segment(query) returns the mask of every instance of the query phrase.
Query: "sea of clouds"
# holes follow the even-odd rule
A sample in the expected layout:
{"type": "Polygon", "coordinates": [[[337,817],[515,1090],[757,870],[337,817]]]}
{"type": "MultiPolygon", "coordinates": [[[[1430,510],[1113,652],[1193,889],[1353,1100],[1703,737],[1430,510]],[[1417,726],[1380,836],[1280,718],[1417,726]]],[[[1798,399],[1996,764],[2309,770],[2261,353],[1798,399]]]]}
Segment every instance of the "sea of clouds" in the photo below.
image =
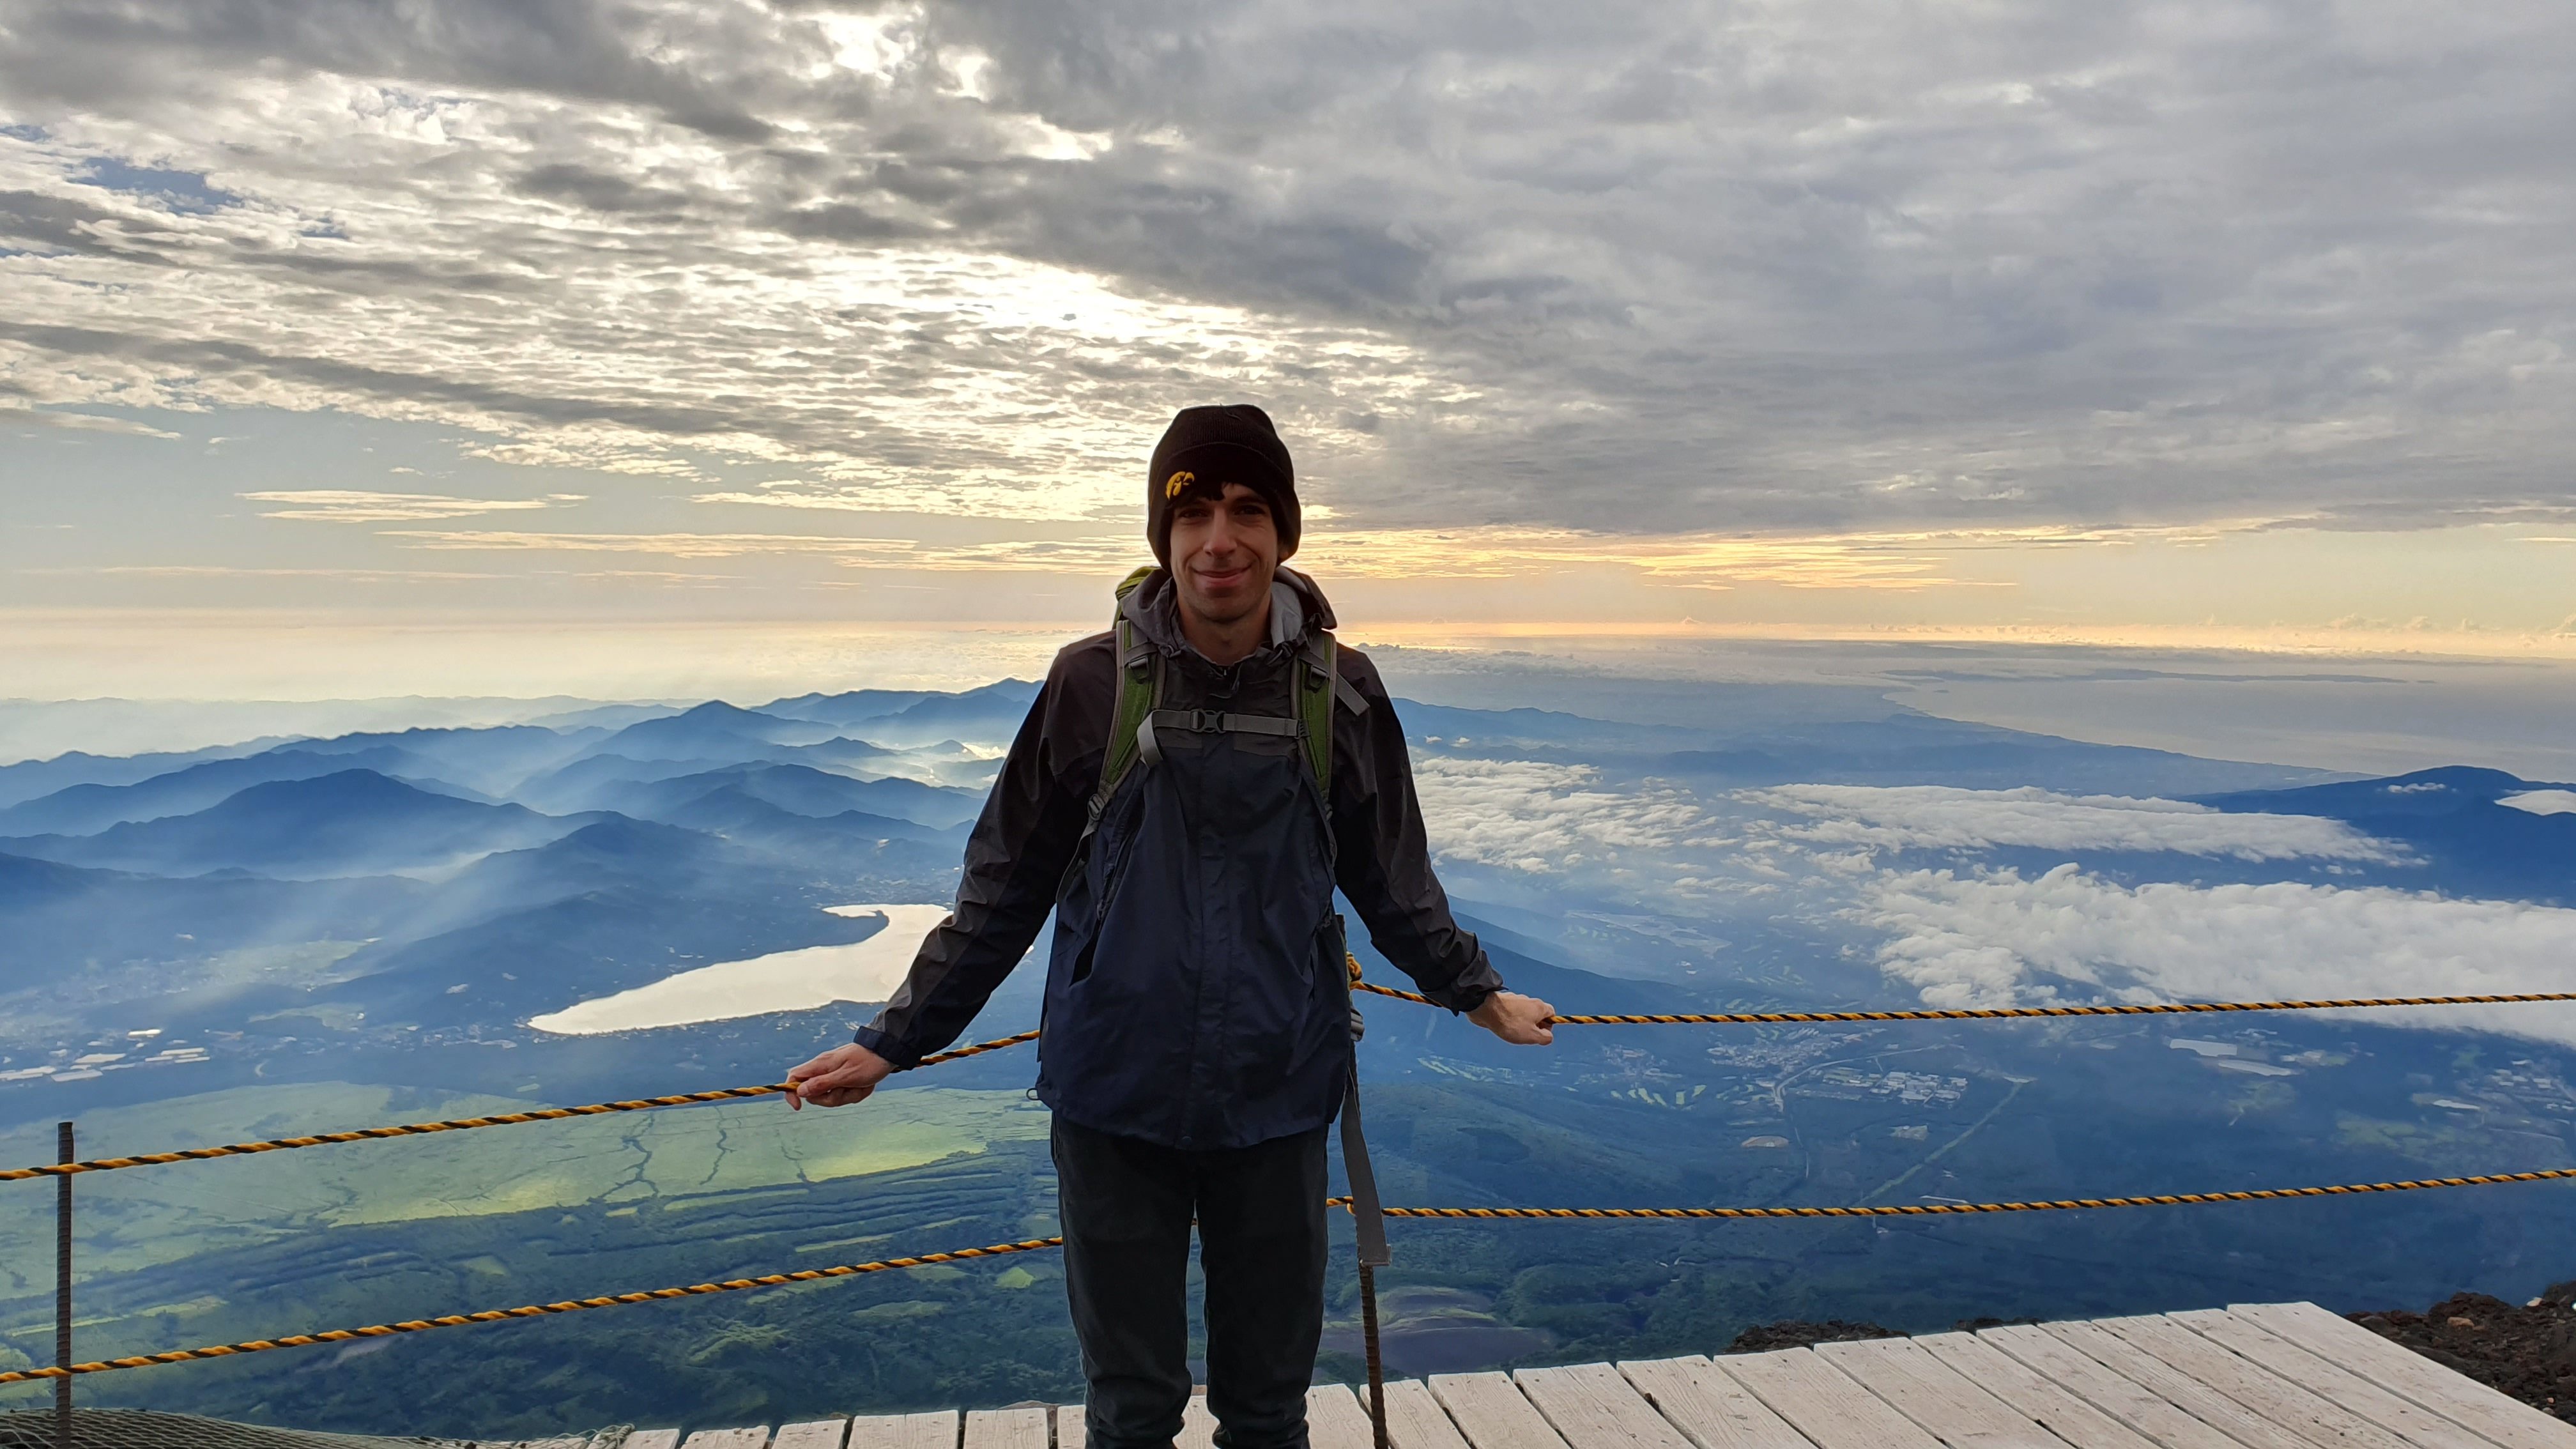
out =
{"type": "MultiPolygon", "coordinates": [[[[1703,795],[1665,780],[1620,780],[1585,766],[1431,757],[1417,767],[1435,850],[1444,864],[1523,877],[1535,891],[1597,893],[1622,908],[1700,922],[1720,936],[1728,912],[1780,913],[1852,944],[1910,997],[1935,1006],[2508,993],[2563,989],[2576,971],[2576,911],[2512,900],[2464,899],[2384,884],[2307,879],[2317,862],[2344,869],[2409,864],[2406,849],[2327,818],[2223,811],[2169,799],[1926,786],[1792,785],[1703,795]],[[1990,860],[1997,848],[2118,855],[2121,879],[2076,859],[2034,872],[1990,860]],[[2194,869],[2211,860],[2271,867],[2294,879],[2200,883],[2194,869]],[[2171,857],[2173,879],[2138,879],[2140,858],[2171,857]]],[[[2576,1044],[2576,1006],[2391,1012],[2373,1020],[2432,1028],[2489,1030],[2576,1044]]]]}

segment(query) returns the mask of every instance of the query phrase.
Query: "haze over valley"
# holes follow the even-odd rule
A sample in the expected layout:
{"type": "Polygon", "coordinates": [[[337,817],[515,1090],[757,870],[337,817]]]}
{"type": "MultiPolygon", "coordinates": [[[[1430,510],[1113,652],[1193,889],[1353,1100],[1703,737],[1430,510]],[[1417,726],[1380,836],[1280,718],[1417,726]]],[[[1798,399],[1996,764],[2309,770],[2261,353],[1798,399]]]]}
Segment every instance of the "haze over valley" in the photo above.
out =
{"type": "MultiPolygon", "coordinates": [[[[735,704],[530,703],[505,722],[257,738],[148,755],[57,754],[0,770],[0,1156],[44,1161],[56,1117],[77,1118],[85,1156],[766,1082],[868,1017],[952,892],[965,830],[1035,687],[1005,679],[966,690],[862,690],[735,704]]],[[[1545,656],[1392,654],[1416,776],[1442,877],[1509,982],[1575,1012],[1753,1010],[2550,990],[2576,979],[2576,823],[2566,784],[2466,766],[2381,776],[2097,744],[1935,717],[1872,688],[1643,678],[1545,656]]],[[[1362,1059],[1384,1190],[1394,1203],[1673,1206],[1988,1200],[2349,1181],[2571,1165],[2576,1009],[2548,1006],[2250,1017],[1735,1027],[1564,1027],[1551,1051],[1513,1051],[1431,1009],[1374,999],[1362,1059]]],[[[789,1114],[774,1098],[148,1169],[82,1179],[83,1352],[103,1355],[966,1246],[1052,1232],[1052,1180],[1024,1047],[903,1077],[863,1108],[789,1114]]],[[[2528,1288],[2576,1224],[2576,1203],[2545,1185],[2345,1202],[1886,1224],[1397,1223],[1387,1351],[1403,1373],[1708,1349],[1754,1321],[1848,1316],[1906,1327],[2298,1296],[2343,1306],[2528,1288]]],[[[1043,1256],[124,1376],[92,1386],[95,1399],[382,1432],[536,1433],[649,1413],[769,1415],[1068,1397],[1078,1386],[1056,1271],[1043,1256]],[[791,1342],[843,1366],[819,1381],[778,1351],[791,1342]]],[[[46,1223],[25,1213],[0,1226],[0,1360],[31,1359],[50,1321],[46,1223]]],[[[970,1038],[1036,1026],[1042,949],[1003,986],[970,1038]]],[[[1325,1370],[1356,1369],[1349,1272],[1338,1258],[1325,1370]]],[[[1404,984],[1363,945],[1371,979],[1404,984]]]]}

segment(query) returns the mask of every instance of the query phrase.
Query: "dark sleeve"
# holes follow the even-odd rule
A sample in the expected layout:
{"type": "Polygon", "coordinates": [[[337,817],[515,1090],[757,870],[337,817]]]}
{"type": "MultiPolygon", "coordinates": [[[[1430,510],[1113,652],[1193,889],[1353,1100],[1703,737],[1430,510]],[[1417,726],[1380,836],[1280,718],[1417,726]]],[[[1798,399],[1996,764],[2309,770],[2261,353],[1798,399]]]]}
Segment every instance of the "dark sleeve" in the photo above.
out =
{"type": "Polygon", "coordinates": [[[1459,928],[1431,862],[1401,725],[1372,664],[1354,650],[1341,651],[1340,675],[1367,708],[1356,713],[1337,702],[1333,783],[1337,883],[1358,912],[1377,951],[1413,978],[1424,994],[1453,1011],[1471,1011],[1504,985],[1475,937],[1459,928]]]}
{"type": "Polygon", "coordinates": [[[1026,953],[1054,903],[1059,882],[1079,843],[1106,733],[1112,674],[1107,643],[1095,637],[1061,652],[1012,745],[967,843],[961,882],[951,913],[928,933],[905,980],[873,1022],[857,1031],[854,1039],[902,1069],[954,1042],[1026,953]]]}

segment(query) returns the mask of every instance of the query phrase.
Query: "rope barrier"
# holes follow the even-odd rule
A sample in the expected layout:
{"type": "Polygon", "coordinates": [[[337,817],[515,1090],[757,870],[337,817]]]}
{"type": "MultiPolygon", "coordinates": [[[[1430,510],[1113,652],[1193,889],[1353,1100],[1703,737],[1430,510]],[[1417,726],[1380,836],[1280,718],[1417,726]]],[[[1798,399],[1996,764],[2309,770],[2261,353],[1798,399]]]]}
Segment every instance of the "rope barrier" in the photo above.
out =
{"type": "MultiPolygon", "coordinates": [[[[2054,1018],[2576,1002],[2576,992],[2413,997],[1830,1012],[1554,1015],[1550,1025],[1675,1024],[1774,1024],[2054,1018]]],[[[366,1140],[376,1140],[764,1096],[787,1092],[787,1083],[761,1085],[434,1122],[404,1124],[150,1154],[0,1170],[1,1182],[227,1157],[366,1140]]],[[[1035,1041],[1041,1032],[1034,1030],[925,1056],[914,1070],[1035,1041]]],[[[1355,990],[1426,1005],[1438,1005],[1425,995],[1358,980],[1356,958],[1349,958],[1355,990]]]]}
{"type": "Polygon", "coordinates": [[[1063,1245],[1059,1236],[818,1269],[509,1308],[220,1345],[54,1367],[0,1372],[0,1384],[64,1377],[417,1332],[469,1324],[552,1315],[612,1306],[844,1277],[1040,1250],[1063,1245]]]}
{"type": "MultiPolygon", "coordinates": [[[[395,1125],[148,1154],[0,1170],[0,1182],[70,1175],[186,1161],[197,1161],[366,1140],[378,1140],[757,1097],[787,1092],[789,1085],[781,1083],[438,1121],[395,1125]]],[[[1034,1030],[924,1057],[915,1069],[970,1057],[1036,1040],[1040,1033],[1034,1030]]]]}
{"type": "MultiPolygon", "coordinates": [[[[1827,1012],[1555,1015],[1547,1020],[1550,1025],[1666,1024],[1763,1024],[2008,1019],[2378,1008],[2576,1001],[2576,992],[2386,998],[2134,1004],[2035,1007],[1827,1012]]],[[[1436,1006],[1427,996],[1366,982],[1354,982],[1356,990],[1436,1006]]]]}
{"type": "MultiPolygon", "coordinates": [[[[1814,1207],[1690,1208],[1385,1208],[1386,1216],[1423,1219],[1679,1220],[1944,1216],[2269,1201],[2576,1179],[2576,1168],[2515,1173],[2311,1187],[2020,1202],[1814,1207]]],[[[258,1340],[69,1365],[0,1372],[0,1385],[418,1332],[441,1328],[859,1275],[1061,1247],[1061,1236],[817,1269],[258,1340]]],[[[2341,1009],[2576,1001],[2576,992],[2362,999],[1840,1012],[1557,1015],[1550,1024],[1749,1024],[1998,1019],[2341,1009]]],[[[0,1170],[1,1182],[126,1168],[767,1096],[793,1090],[782,1083],[275,1139],[177,1151],[0,1170]]],[[[925,1056],[915,1070],[1035,1041],[1041,1033],[1034,1030],[925,1056]]],[[[1428,996],[1360,981],[1357,960],[1349,959],[1354,990],[1431,1005],[1428,996]]],[[[1327,1206],[1350,1207],[1347,1197],[1327,1199],[1327,1206]]]]}
{"type": "MultiPolygon", "coordinates": [[[[1814,1207],[1644,1208],[1386,1207],[1385,1216],[1410,1219],[1613,1220],[1799,1219],[1962,1215],[2214,1204],[2357,1195],[2576,1179],[2576,1168],[2431,1179],[2286,1188],[2015,1202],[1814,1207]]],[[[281,1337],[53,1367],[0,1372],[1,1385],[425,1331],[438,1328],[554,1315],[599,1308],[853,1276],[1062,1247],[1063,1239],[1057,1236],[847,1265],[281,1337]]],[[[1349,1209],[1350,1197],[1327,1198],[1325,1206],[1349,1209]]]]}
{"type": "Polygon", "coordinates": [[[2576,1179],[2576,1169],[2556,1169],[2515,1173],[2386,1182],[2194,1193],[1995,1203],[1944,1203],[1818,1207],[1686,1208],[1383,1208],[1389,1217],[1457,1219],[1729,1219],[1830,1218],[1958,1215],[2214,1204],[2328,1197],[2576,1179]]]}

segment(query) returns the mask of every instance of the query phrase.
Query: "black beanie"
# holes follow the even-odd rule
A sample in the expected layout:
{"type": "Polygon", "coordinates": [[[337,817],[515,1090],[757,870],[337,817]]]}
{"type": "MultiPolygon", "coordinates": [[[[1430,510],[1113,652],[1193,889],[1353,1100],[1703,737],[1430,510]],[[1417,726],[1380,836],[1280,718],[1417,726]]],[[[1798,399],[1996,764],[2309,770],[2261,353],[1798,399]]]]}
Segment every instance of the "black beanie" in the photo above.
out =
{"type": "Polygon", "coordinates": [[[1237,404],[1182,408],[1155,447],[1149,466],[1146,533],[1157,560],[1168,568],[1171,509],[1190,494],[1221,499],[1226,483],[1240,483],[1260,494],[1272,507],[1283,561],[1294,554],[1299,543],[1300,515],[1291,459],[1266,413],[1254,405],[1237,404]]]}

